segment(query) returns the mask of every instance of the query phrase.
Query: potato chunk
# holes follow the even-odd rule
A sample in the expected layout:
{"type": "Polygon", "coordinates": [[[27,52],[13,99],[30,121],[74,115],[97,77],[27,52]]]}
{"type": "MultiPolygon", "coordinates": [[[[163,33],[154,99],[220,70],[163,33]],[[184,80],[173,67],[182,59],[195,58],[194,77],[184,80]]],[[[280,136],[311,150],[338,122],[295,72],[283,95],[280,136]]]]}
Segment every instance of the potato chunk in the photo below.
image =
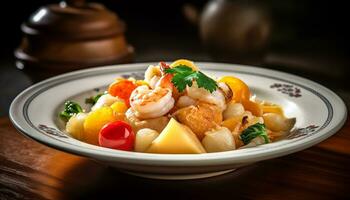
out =
{"type": "Polygon", "coordinates": [[[81,140],[83,140],[82,139],[84,135],[84,122],[87,115],[86,113],[79,113],[77,114],[72,116],[69,120],[66,125],[66,130],[70,135],[76,139],[81,140]]]}
{"type": "Polygon", "coordinates": [[[152,143],[148,150],[145,152],[154,153],[159,153],[180,154],[205,153],[206,152],[201,143],[193,132],[187,127],[183,125],[178,122],[173,118],[172,118],[164,129],[156,139],[152,143]]]}
{"type": "Polygon", "coordinates": [[[235,143],[234,138],[231,132],[228,128],[224,127],[219,128],[212,131],[209,131],[205,133],[205,137],[203,138],[202,143],[207,152],[219,152],[233,150],[235,149],[235,143]]]}
{"type": "Polygon", "coordinates": [[[160,134],[156,131],[148,128],[144,128],[144,129],[139,130],[136,135],[135,144],[135,151],[140,152],[145,152],[151,144],[155,138],[156,139],[159,135],[160,134]]]}
{"type": "Polygon", "coordinates": [[[282,131],[286,132],[291,130],[294,126],[296,122],[296,118],[287,118],[282,115],[274,113],[267,113],[263,115],[263,117],[266,127],[272,131],[277,132],[282,131]]]}
{"type": "Polygon", "coordinates": [[[224,120],[234,117],[240,116],[243,115],[245,110],[244,109],[243,105],[240,103],[238,103],[230,102],[227,107],[225,111],[223,113],[224,120]]]}

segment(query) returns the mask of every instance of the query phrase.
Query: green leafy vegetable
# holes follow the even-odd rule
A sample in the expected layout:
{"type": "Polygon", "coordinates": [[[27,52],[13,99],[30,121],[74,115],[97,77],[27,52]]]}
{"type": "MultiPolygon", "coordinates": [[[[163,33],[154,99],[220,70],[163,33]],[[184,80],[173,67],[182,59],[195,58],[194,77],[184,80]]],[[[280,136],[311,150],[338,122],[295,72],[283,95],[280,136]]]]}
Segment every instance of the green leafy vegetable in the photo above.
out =
{"type": "Polygon", "coordinates": [[[101,93],[94,96],[92,96],[90,97],[85,99],[85,103],[88,104],[94,105],[103,94],[104,96],[104,93],[101,93]]]}
{"type": "Polygon", "coordinates": [[[181,92],[185,90],[186,86],[192,87],[193,81],[196,81],[199,88],[203,88],[207,90],[212,93],[218,87],[216,81],[207,76],[203,73],[199,71],[195,71],[191,68],[185,65],[180,65],[173,68],[171,68],[165,69],[165,72],[174,75],[173,79],[172,77],[172,82],[177,89],[181,92]]]}
{"type": "Polygon", "coordinates": [[[65,106],[63,111],[59,113],[59,115],[63,120],[68,121],[73,115],[78,113],[83,112],[83,110],[79,104],[75,102],[71,101],[66,101],[64,106],[65,106]]]}
{"type": "Polygon", "coordinates": [[[246,146],[250,141],[259,136],[263,137],[265,142],[265,143],[269,143],[269,140],[267,134],[265,125],[261,123],[257,123],[255,124],[250,126],[244,130],[240,136],[240,138],[246,146]]]}

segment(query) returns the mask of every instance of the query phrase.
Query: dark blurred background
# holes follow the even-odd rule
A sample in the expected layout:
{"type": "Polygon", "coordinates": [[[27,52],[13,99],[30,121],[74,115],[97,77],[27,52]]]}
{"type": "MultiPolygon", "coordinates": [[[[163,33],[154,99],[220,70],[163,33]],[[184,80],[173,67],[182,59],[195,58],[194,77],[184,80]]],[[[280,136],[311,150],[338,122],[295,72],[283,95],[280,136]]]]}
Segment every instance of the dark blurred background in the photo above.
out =
{"type": "MultiPolygon", "coordinates": [[[[244,1],[226,0],[229,4],[224,9],[218,11],[223,15],[212,22],[209,15],[203,16],[203,12],[214,8],[208,8],[209,1],[179,0],[175,1],[147,1],[125,0],[104,0],[98,2],[103,4],[118,15],[127,25],[127,30],[125,34],[128,43],[134,46],[135,50],[134,62],[169,60],[180,58],[186,58],[201,61],[223,62],[249,64],[291,72],[311,79],[333,89],[349,103],[349,96],[348,77],[350,60],[349,55],[348,7],[346,1],[320,1],[312,0],[296,1],[290,0],[280,1],[276,0],[254,1],[248,0],[244,1]],[[254,41],[256,32],[252,32],[253,36],[247,38],[236,32],[248,22],[240,14],[246,9],[253,13],[263,13],[256,23],[268,24],[268,30],[263,29],[256,34],[264,35],[254,41]],[[217,47],[226,43],[226,41],[246,41],[234,46],[222,47],[226,49],[234,49],[228,53],[217,47]],[[239,20],[232,20],[232,27],[219,23],[228,19],[234,19],[237,14],[239,20]],[[236,37],[231,40],[227,33],[217,32],[212,30],[225,30],[230,28],[230,34],[236,37]],[[262,44],[255,47],[254,44],[262,44]]],[[[13,0],[3,2],[1,15],[2,23],[0,42],[0,83],[1,87],[0,110],[0,115],[7,115],[7,109],[13,97],[33,82],[28,76],[15,68],[13,52],[20,43],[22,35],[20,25],[29,18],[29,16],[41,6],[59,1],[42,0],[26,1],[13,0]]],[[[212,5],[223,0],[212,0],[212,5]]]]}

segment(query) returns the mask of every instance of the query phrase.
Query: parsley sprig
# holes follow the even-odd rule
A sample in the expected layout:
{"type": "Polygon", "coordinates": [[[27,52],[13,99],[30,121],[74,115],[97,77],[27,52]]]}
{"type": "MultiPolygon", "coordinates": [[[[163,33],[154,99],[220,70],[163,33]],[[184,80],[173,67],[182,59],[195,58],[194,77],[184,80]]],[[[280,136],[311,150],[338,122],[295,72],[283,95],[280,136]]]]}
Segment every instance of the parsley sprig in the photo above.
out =
{"type": "Polygon", "coordinates": [[[259,136],[264,138],[265,143],[269,143],[269,140],[267,134],[265,125],[261,123],[257,123],[255,124],[250,126],[244,130],[240,136],[240,138],[243,142],[244,144],[248,144],[250,141],[259,136]]]}
{"type": "Polygon", "coordinates": [[[59,113],[59,115],[64,121],[68,121],[73,115],[78,113],[83,112],[83,110],[81,106],[77,103],[72,101],[66,101],[64,105],[64,109],[63,111],[59,113]]]}
{"type": "Polygon", "coordinates": [[[180,92],[184,91],[186,87],[187,86],[191,87],[193,83],[193,81],[196,81],[199,88],[203,88],[207,90],[211,93],[215,91],[218,86],[217,85],[216,81],[207,76],[203,73],[199,71],[195,71],[191,68],[185,65],[180,65],[173,68],[171,68],[165,69],[165,73],[172,74],[175,76],[172,78],[172,82],[174,85],[178,90],[180,92]]]}

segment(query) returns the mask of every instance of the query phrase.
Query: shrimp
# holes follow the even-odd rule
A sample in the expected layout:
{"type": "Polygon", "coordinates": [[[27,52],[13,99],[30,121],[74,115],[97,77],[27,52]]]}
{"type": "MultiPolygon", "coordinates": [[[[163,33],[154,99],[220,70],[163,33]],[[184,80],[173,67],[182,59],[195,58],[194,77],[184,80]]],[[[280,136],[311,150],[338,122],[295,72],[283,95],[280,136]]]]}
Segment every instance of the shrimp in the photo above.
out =
{"type": "Polygon", "coordinates": [[[132,93],[130,97],[130,104],[134,111],[136,116],[141,119],[146,119],[159,117],[164,115],[170,111],[174,107],[175,101],[172,95],[172,90],[168,88],[157,87],[154,89],[150,89],[144,85],[136,88],[132,93]]]}
{"type": "Polygon", "coordinates": [[[221,110],[222,111],[226,109],[226,99],[224,93],[219,89],[218,89],[211,93],[203,88],[199,88],[197,84],[197,83],[194,82],[192,86],[186,88],[187,95],[191,98],[194,99],[211,104],[213,104],[219,107],[221,110]]]}
{"type": "Polygon", "coordinates": [[[160,67],[161,66],[158,66],[150,65],[147,69],[145,73],[145,77],[144,80],[149,84],[151,88],[155,88],[155,87],[157,83],[160,79],[162,75],[162,73],[160,67]]]}
{"type": "Polygon", "coordinates": [[[162,76],[156,84],[156,87],[168,88],[169,89],[172,91],[176,90],[175,89],[173,83],[171,81],[173,77],[173,75],[171,74],[166,74],[162,76]]]}
{"type": "Polygon", "coordinates": [[[165,69],[170,68],[170,66],[163,62],[160,62],[159,65],[153,66],[155,65],[150,65],[147,69],[145,73],[145,77],[144,80],[149,84],[152,89],[155,89],[159,84],[163,85],[161,87],[167,86],[165,87],[170,87],[170,81],[173,76],[169,74],[165,74],[165,69]]]}

